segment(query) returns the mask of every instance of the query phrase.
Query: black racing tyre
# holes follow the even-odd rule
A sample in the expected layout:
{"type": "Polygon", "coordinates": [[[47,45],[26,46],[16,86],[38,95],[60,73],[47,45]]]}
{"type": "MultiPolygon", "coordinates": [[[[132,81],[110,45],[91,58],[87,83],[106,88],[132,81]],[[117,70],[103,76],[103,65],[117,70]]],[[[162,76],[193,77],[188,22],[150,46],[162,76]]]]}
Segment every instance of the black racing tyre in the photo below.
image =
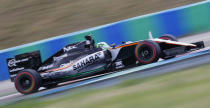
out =
{"type": "Polygon", "coordinates": [[[160,46],[155,42],[150,40],[146,40],[144,41],[138,42],[140,43],[136,46],[135,53],[136,59],[138,60],[140,64],[147,64],[155,62],[157,62],[159,59],[161,52],[160,46]]]}
{"type": "Polygon", "coordinates": [[[15,84],[15,88],[16,86],[17,91],[23,94],[28,94],[36,92],[40,88],[41,84],[41,78],[40,74],[35,71],[35,70],[30,69],[27,69],[20,71],[16,77],[14,82],[15,84]]]}
{"type": "Polygon", "coordinates": [[[168,40],[174,41],[178,41],[178,40],[175,36],[168,34],[164,34],[166,35],[161,35],[163,36],[159,37],[159,39],[168,40]]]}

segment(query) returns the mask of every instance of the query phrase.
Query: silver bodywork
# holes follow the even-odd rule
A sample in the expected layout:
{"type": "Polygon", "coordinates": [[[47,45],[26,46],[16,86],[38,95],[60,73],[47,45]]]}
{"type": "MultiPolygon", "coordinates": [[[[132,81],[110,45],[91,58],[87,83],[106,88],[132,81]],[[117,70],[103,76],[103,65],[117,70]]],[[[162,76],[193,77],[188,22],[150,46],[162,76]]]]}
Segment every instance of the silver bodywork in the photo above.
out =
{"type": "Polygon", "coordinates": [[[68,63],[61,65],[61,67],[59,68],[48,70],[47,72],[43,73],[41,73],[41,76],[46,78],[51,77],[57,77],[66,76],[74,74],[76,74],[89,71],[92,70],[97,69],[101,67],[103,67],[107,64],[103,61],[105,61],[105,58],[104,51],[99,51],[81,58],[77,59],[73,61],[71,61],[68,63]]]}

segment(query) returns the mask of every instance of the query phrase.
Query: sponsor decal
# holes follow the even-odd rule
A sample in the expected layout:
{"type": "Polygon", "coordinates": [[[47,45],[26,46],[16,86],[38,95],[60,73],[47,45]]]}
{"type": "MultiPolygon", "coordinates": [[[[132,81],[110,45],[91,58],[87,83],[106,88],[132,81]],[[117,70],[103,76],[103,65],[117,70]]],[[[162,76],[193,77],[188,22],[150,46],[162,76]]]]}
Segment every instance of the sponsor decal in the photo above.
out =
{"type": "Polygon", "coordinates": [[[52,64],[51,65],[43,66],[38,69],[38,71],[46,70],[51,68],[55,65],[52,64]]]}
{"type": "Polygon", "coordinates": [[[118,66],[122,66],[123,65],[122,61],[117,61],[119,62],[115,62],[115,65],[118,66]]]}
{"type": "Polygon", "coordinates": [[[73,63],[71,60],[70,62],[61,64],[60,67],[64,67],[69,65],[73,63]]]}
{"type": "Polygon", "coordinates": [[[97,53],[93,55],[86,57],[77,63],[76,62],[73,66],[73,70],[78,70],[82,69],[88,65],[89,65],[100,59],[101,52],[97,53]]]}
{"type": "Polygon", "coordinates": [[[63,75],[64,75],[68,74],[65,72],[61,72],[57,71],[55,72],[43,73],[41,75],[40,73],[41,77],[47,78],[51,78],[49,77],[54,78],[52,77],[56,78],[54,77],[59,77],[63,75]]]}
{"type": "Polygon", "coordinates": [[[67,46],[69,47],[64,47],[63,50],[65,52],[67,52],[78,47],[74,46],[67,46]]]}
{"type": "Polygon", "coordinates": [[[125,67],[122,61],[119,61],[115,62],[115,68],[118,69],[125,67]]]}
{"type": "Polygon", "coordinates": [[[8,71],[12,72],[16,72],[24,69],[24,67],[20,67],[22,68],[15,68],[8,71]]]}
{"type": "Polygon", "coordinates": [[[55,61],[58,61],[68,56],[68,54],[65,54],[57,57],[53,57],[54,62],[55,61]]]}
{"type": "Polygon", "coordinates": [[[41,73],[41,76],[44,77],[50,77],[54,78],[52,77],[57,77],[69,75],[75,74],[80,70],[94,63],[95,63],[101,59],[104,58],[104,55],[102,51],[100,52],[98,52],[87,56],[82,58],[83,59],[77,59],[75,63],[75,61],[69,61],[68,63],[64,63],[60,65],[60,68],[65,67],[68,65],[72,64],[73,65],[69,67],[64,69],[52,71],[50,71],[46,73],[41,73]]]}
{"type": "Polygon", "coordinates": [[[29,58],[25,58],[25,59],[18,60],[14,59],[9,60],[8,62],[8,66],[11,67],[17,66],[17,63],[24,62],[29,60],[29,58]]]}

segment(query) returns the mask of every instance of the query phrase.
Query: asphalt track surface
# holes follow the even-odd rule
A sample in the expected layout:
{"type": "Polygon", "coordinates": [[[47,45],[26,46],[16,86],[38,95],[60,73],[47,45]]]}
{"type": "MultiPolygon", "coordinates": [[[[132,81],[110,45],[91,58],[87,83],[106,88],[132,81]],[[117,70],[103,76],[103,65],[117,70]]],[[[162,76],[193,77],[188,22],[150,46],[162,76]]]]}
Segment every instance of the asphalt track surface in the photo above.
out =
{"type": "MultiPolygon", "coordinates": [[[[127,80],[140,78],[144,78],[152,76],[159,75],[172,72],[176,72],[178,70],[184,69],[186,68],[198,66],[203,64],[210,63],[210,49],[208,46],[207,48],[187,54],[168,60],[164,60],[159,62],[137,67],[132,68],[117,72],[113,73],[109,73],[104,75],[94,77],[80,81],[73,82],[69,82],[56,88],[47,90],[41,90],[40,92],[28,95],[22,95],[18,93],[11,94],[6,96],[0,97],[0,105],[3,105],[24,100],[40,97],[44,98],[49,97],[53,97],[59,95],[65,95],[65,93],[70,91],[72,93],[82,90],[93,89],[103,88],[116,85],[117,84],[121,83],[127,80]]],[[[195,39],[192,35],[190,40],[195,39]]]]}

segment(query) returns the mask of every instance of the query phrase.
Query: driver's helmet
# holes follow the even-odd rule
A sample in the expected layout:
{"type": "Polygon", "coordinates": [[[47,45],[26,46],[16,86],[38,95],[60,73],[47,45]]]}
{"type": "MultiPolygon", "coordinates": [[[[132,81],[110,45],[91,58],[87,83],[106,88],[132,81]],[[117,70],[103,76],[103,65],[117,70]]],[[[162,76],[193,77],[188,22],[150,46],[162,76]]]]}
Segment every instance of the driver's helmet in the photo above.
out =
{"type": "Polygon", "coordinates": [[[112,48],[105,42],[100,42],[98,43],[97,43],[96,47],[98,48],[107,49],[112,48]]]}

